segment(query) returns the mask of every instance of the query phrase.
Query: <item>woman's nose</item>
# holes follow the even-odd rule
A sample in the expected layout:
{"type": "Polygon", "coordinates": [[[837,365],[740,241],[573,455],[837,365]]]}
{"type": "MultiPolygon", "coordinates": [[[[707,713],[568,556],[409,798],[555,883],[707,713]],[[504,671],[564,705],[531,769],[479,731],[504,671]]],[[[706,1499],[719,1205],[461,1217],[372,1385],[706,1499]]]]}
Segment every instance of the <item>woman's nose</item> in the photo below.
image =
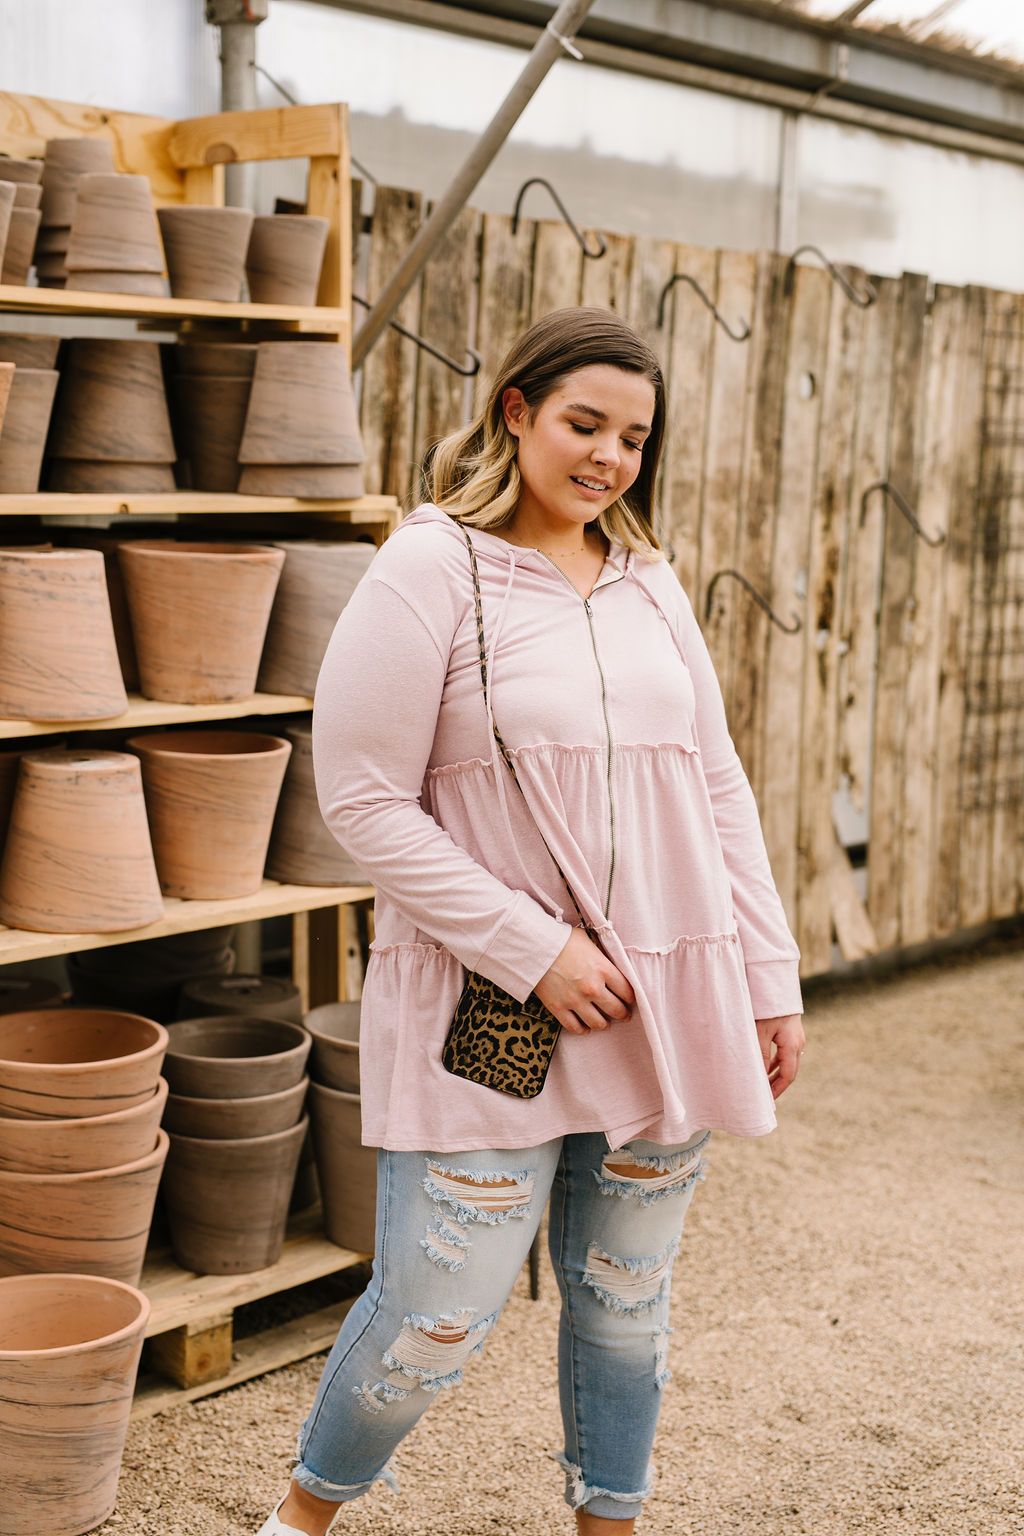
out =
{"type": "Polygon", "coordinates": [[[594,461],[603,465],[615,467],[620,462],[617,444],[613,438],[606,440],[596,440],[592,450],[592,457],[594,461]]]}

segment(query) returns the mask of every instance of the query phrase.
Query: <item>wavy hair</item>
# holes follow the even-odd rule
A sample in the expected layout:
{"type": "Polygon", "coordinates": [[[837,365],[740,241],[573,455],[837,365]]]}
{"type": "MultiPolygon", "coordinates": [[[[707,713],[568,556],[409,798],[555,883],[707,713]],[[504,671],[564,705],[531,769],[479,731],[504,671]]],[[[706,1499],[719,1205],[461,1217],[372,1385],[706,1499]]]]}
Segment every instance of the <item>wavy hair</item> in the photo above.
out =
{"type": "Polygon", "coordinates": [[[595,519],[602,531],[648,559],[666,558],[653,528],[655,484],[664,441],[666,408],[664,376],[657,356],[633,329],[614,312],[602,308],[572,307],[551,312],[535,323],[510,348],[497,369],[483,410],[469,425],[440,439],[429,451],[422,469],[426,497],[465,524],[495,533],[512,519],[519,501],[521,482],[517,458],[518,441],[505,424],[502,400],[506,388],[519,387],[531,413],[575,370],[592,365],[609,365],[646,377],[654,386],[655,402],[651,431],[642,451],[640,471],[630,488],[595,519]]]}

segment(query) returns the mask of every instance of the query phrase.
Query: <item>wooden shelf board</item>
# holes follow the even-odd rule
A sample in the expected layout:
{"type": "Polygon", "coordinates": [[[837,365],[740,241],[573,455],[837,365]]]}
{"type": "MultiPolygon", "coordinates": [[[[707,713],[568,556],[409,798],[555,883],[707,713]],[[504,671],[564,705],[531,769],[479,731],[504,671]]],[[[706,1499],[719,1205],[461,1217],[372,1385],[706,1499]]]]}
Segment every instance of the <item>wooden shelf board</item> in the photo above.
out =
{"type": "Polygon", "coordinates": [[[284,714],[311,710],[313,700],[307,696],[257,693],[245,700],[235,703],[189,705],[155,701],[130,693],[128,710],[119,715],[98,720],[51,722],[36,722],[14,719],[0,719],[0,739],[36,737],[80,731],[99,731],[148,728],[153,726],[174,724],[193,725],[203,722],[243,718],[250,716],[284,714]]]}
{"type": "Polygon", "coordinates": [[[350,317],[339,308],[322,306],[273,305],[222,301],[182,299],[102,292],[73,291],[6,284],[0,286],[0,310],[10,312],[78,316],[155,319],[176,323],[194,320],[248,321],[305,325],[320,332],[346,333],[350,325],[350,317]]]}
{"type": "Polygon", "coordinates": [[[164,898],[165,914],[161,920],[146,926],[108,933],[43,933],[0,927],[0,965],[93,949],[294,913],[344,905],[370,899],[375,895],[374,888],[368,885],[326,887],[285,884],[264,880],[260,890],[250,896],[225,900],[164,898]]]}
{"type": "Polygon", "coordinates": [[[192,491],[159,493],[60,493],[48,492],[0,494],[0,515],[26,515],[109,516],[122,514],[145,515],[168,513],[206,515],[257,513],[338,513],[353,523],[376,523],[394,512],[397,506],[396,497],[378,495],[346,499],[256,496],[192,491]]]}

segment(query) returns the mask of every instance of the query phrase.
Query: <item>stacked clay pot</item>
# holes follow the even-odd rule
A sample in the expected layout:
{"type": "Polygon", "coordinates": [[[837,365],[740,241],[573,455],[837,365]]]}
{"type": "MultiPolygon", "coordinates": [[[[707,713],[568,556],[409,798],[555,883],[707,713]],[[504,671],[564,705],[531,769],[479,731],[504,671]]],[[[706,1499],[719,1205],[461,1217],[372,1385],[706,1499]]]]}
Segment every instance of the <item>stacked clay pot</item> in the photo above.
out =
{"type": "Polygon", "coordinates": [[[36,241],[41,219],[40,207],[42,195],[40,180],[43,166],[41,161],[0,157],[0,284],[25,285],[28,281],[36,241]]]}
{"type": "MultiPolygon", "coordinates": [[[[2,427],[0,431],[0,494],[33,493],[38,490],[45,446],[59,376],[52,364],[47,366],[24,363],[11,354],[15,349],[3,345],[9,338],[0,338],[0,371],[6,375],[6,409],[0,404],[2,427]],[[17,364],[9,374],[9,364],[17,364]]],[[[41,359],[50,351],[55,357],[60,338],[38,337],[31,340],[52,344],[45,350],[41,345],[34,355],[41,359]]]]}
{"type": "Polygon", "coordinates": [[[3,426],[14,378],[15,366],[9,362],[0,361],[0,436],[2,436],[3,426]]]}
{"type": "Polygon", "coordinates": [[[238,488],[243,494],[346,498],[363,495],[363,452],[352,385],[343,348],[333,342],[260,342],[239,456],[242,467],[238,488]]]}
{"type": "Polygon", "coordinates": [[[315,306],[326,245],[328,226],[326,219],[300,214],[276,214],[257,217],[253,222],[247,250],[246,265],[250,300],[255,303],[315,306]]]}
{"type": "Polygon", "coordinates": [[[134,1286],[92,1275],[34,1274],[0,1279],[0,1486],[3,1490],[3,1530],[6,1536],[75,1536],[99,1526],[113,1512],[144,1333],[151,1312],[148,1298],[134,1286]]]}
{"type": "Polygon", "coordinates": [[[175,897],[225,899],[242,897],[259,891],[277,802],[292,744],[276,736],[229,730],[175,730],[130,738],[126,744],[141,759],[143,783],[157,869],[163,893],[175,897]]]}
{"type": "Polygon", "coordinates": [[[185,1268],[202,1274],[236,1274],[268,1267],[280,1259],[294,1180],[309,1123],[302,1113],[308,1082],[304,1072],[312,1041],[301,1025],[276,1019],[235,1015],[186,1020],[169,1026],[170,1040],[164,1070],[171,1089],[163,1121],[171,1140],[162,1188],[175,1259],[185,1268]]]}
{"type": "Polygon", "coordinates": [[[258,675],[258,687],[265,692],[312,696],[326,649],[340,615],[376,555],[376,544],[362,542],[301,540],[275,541],[274,547],[284,551],[285,559],[271,612],[258,675]]]}
{"type": "Polygon", "coordinates": [[[64,287],[68,276],[65,260],[68,249],[79,178],[84,173],[114,171],[112,143],[104,138],[61,138],[48,141],[45,147],[42,174],[41,222],[36,242],[35,261],[38,283],[44,287],[64,287]]]}
{"type": "MultiPolygon", "coordinates": [[[[80,721],[108,719],[127,709],[127,697],[119,663],[102,554],[93,550],[41,548],[0,549],[0,714],[2,718],[41,721],[80,721]]],[[[16,377],[28,370],[17,369],[16,377]]]]}
{"type": "Polygon", "coordinates": [[[309,720],[292,723],[285,729],[292,748],[275,818],[266,867],[268,878],[291,884],[310,885],[359,885],[372,883],[331,833],[320,812],[315,783],[312,750],[312,728],[309,720]]]}
{"type": "Polygon", "coordinates": [[[243,208],[195,205],[159,208],[157,215],[165,253],[172,297],[224,301],[239,301],[253,213],[243,208]]]}
{"type": "Polygon", "coordinates": [[[167,290],[162,247],[148,177],[100,171],[84,173],[78,177],[69,241],[65,258],[68,289],[164,296],[167,290]]]}
{"type": "Polygon", "coordinates": [[[15,197],[15,185],[0,178],[0,271],[2,271],[2,265],[6,249],[15,197]]]}
{"type": "Polygon", "coordinates": [[[126,588],[142,691],[147,698],[180,703],[226,703],[250,698],[254,694],[259,662],[284,553],[269,546],[225,543],[180,543],[170,540],[127,540],[118,551],[126,588]]]}
{"type": "Polygon", "coordinates": [[[362,1146],[359,1051],[359,1002],[340,1002],[316,1008],[306,1015],[305,1026],[313,1039],[310,1073],[309,1107],[326,1236],[337,1245],[358,1253],[373,1253],[375,1242],[376,1177],[377,1161],[376,1148],[362,1146]]]}
{"type": "Polygon", "coordinates": [[[139,1016],[109,1011],[68,1008],[34,1010],[0,1016],[0,1275],[41,1272],[92,1273],[136,1284],[140,1275],[161,1172],[168,1150],[167,1134],[159,1128],[167,1091],[159,1076],[168,1036],[163,1026],[139,1016]]]}
{"type": "Polygon", "coordinates": [[[49,445],[49,490],[72,492],[169,492],[175,489],[173,466],[176,457],[157,342],[79,338],[67,343],[49,445]]]}
{"type": "Polygon", "coordinates": [[[175,434],[180,457],[186,464],[192,489],[233,493],[238,489],[239,471],[238,458],[248,407],[257,350],[255,344],[184,342],[171,350],[176,371],[171,384],[175,434]]]}

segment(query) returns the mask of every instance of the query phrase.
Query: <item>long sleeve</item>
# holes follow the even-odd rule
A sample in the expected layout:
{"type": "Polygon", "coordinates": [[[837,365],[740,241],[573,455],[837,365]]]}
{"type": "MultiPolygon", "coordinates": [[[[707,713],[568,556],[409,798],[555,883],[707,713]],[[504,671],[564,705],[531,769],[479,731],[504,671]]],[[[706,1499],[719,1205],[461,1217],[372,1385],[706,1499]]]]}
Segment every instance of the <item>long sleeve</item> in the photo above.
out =
{"type": "MultiPolygon", "coordinates": [[[[510,888],[476,861],[421,807],[420,796],[433,743],[448,663],[451,608],[437,571],[420,588],[424,598],[416,606],[370,568],[341,614],[321,667],[313,709],[313,762],[320,810],[331,832],[378,889],[421,930],[449,950],[468,968],[488,977],[522,1003],[549,968],[571,935],[571,925],[555,918],[527,893],[510,888]]],[[[416,529],[402,535],[410,549],[416,529]]]]}
{"type": "Polygon", "coordinates": [[[696,731],[713,813],[729,878],[750,995],[755,1018],[768,1018],[804,1012],[799,977],[800,950],[793,938],[773,879],[755,797],[729,731],[721,689],[708,648],[686,592],[672,576],[682,602],[678,604],[680,639],[696,695],[696,731]]]}

